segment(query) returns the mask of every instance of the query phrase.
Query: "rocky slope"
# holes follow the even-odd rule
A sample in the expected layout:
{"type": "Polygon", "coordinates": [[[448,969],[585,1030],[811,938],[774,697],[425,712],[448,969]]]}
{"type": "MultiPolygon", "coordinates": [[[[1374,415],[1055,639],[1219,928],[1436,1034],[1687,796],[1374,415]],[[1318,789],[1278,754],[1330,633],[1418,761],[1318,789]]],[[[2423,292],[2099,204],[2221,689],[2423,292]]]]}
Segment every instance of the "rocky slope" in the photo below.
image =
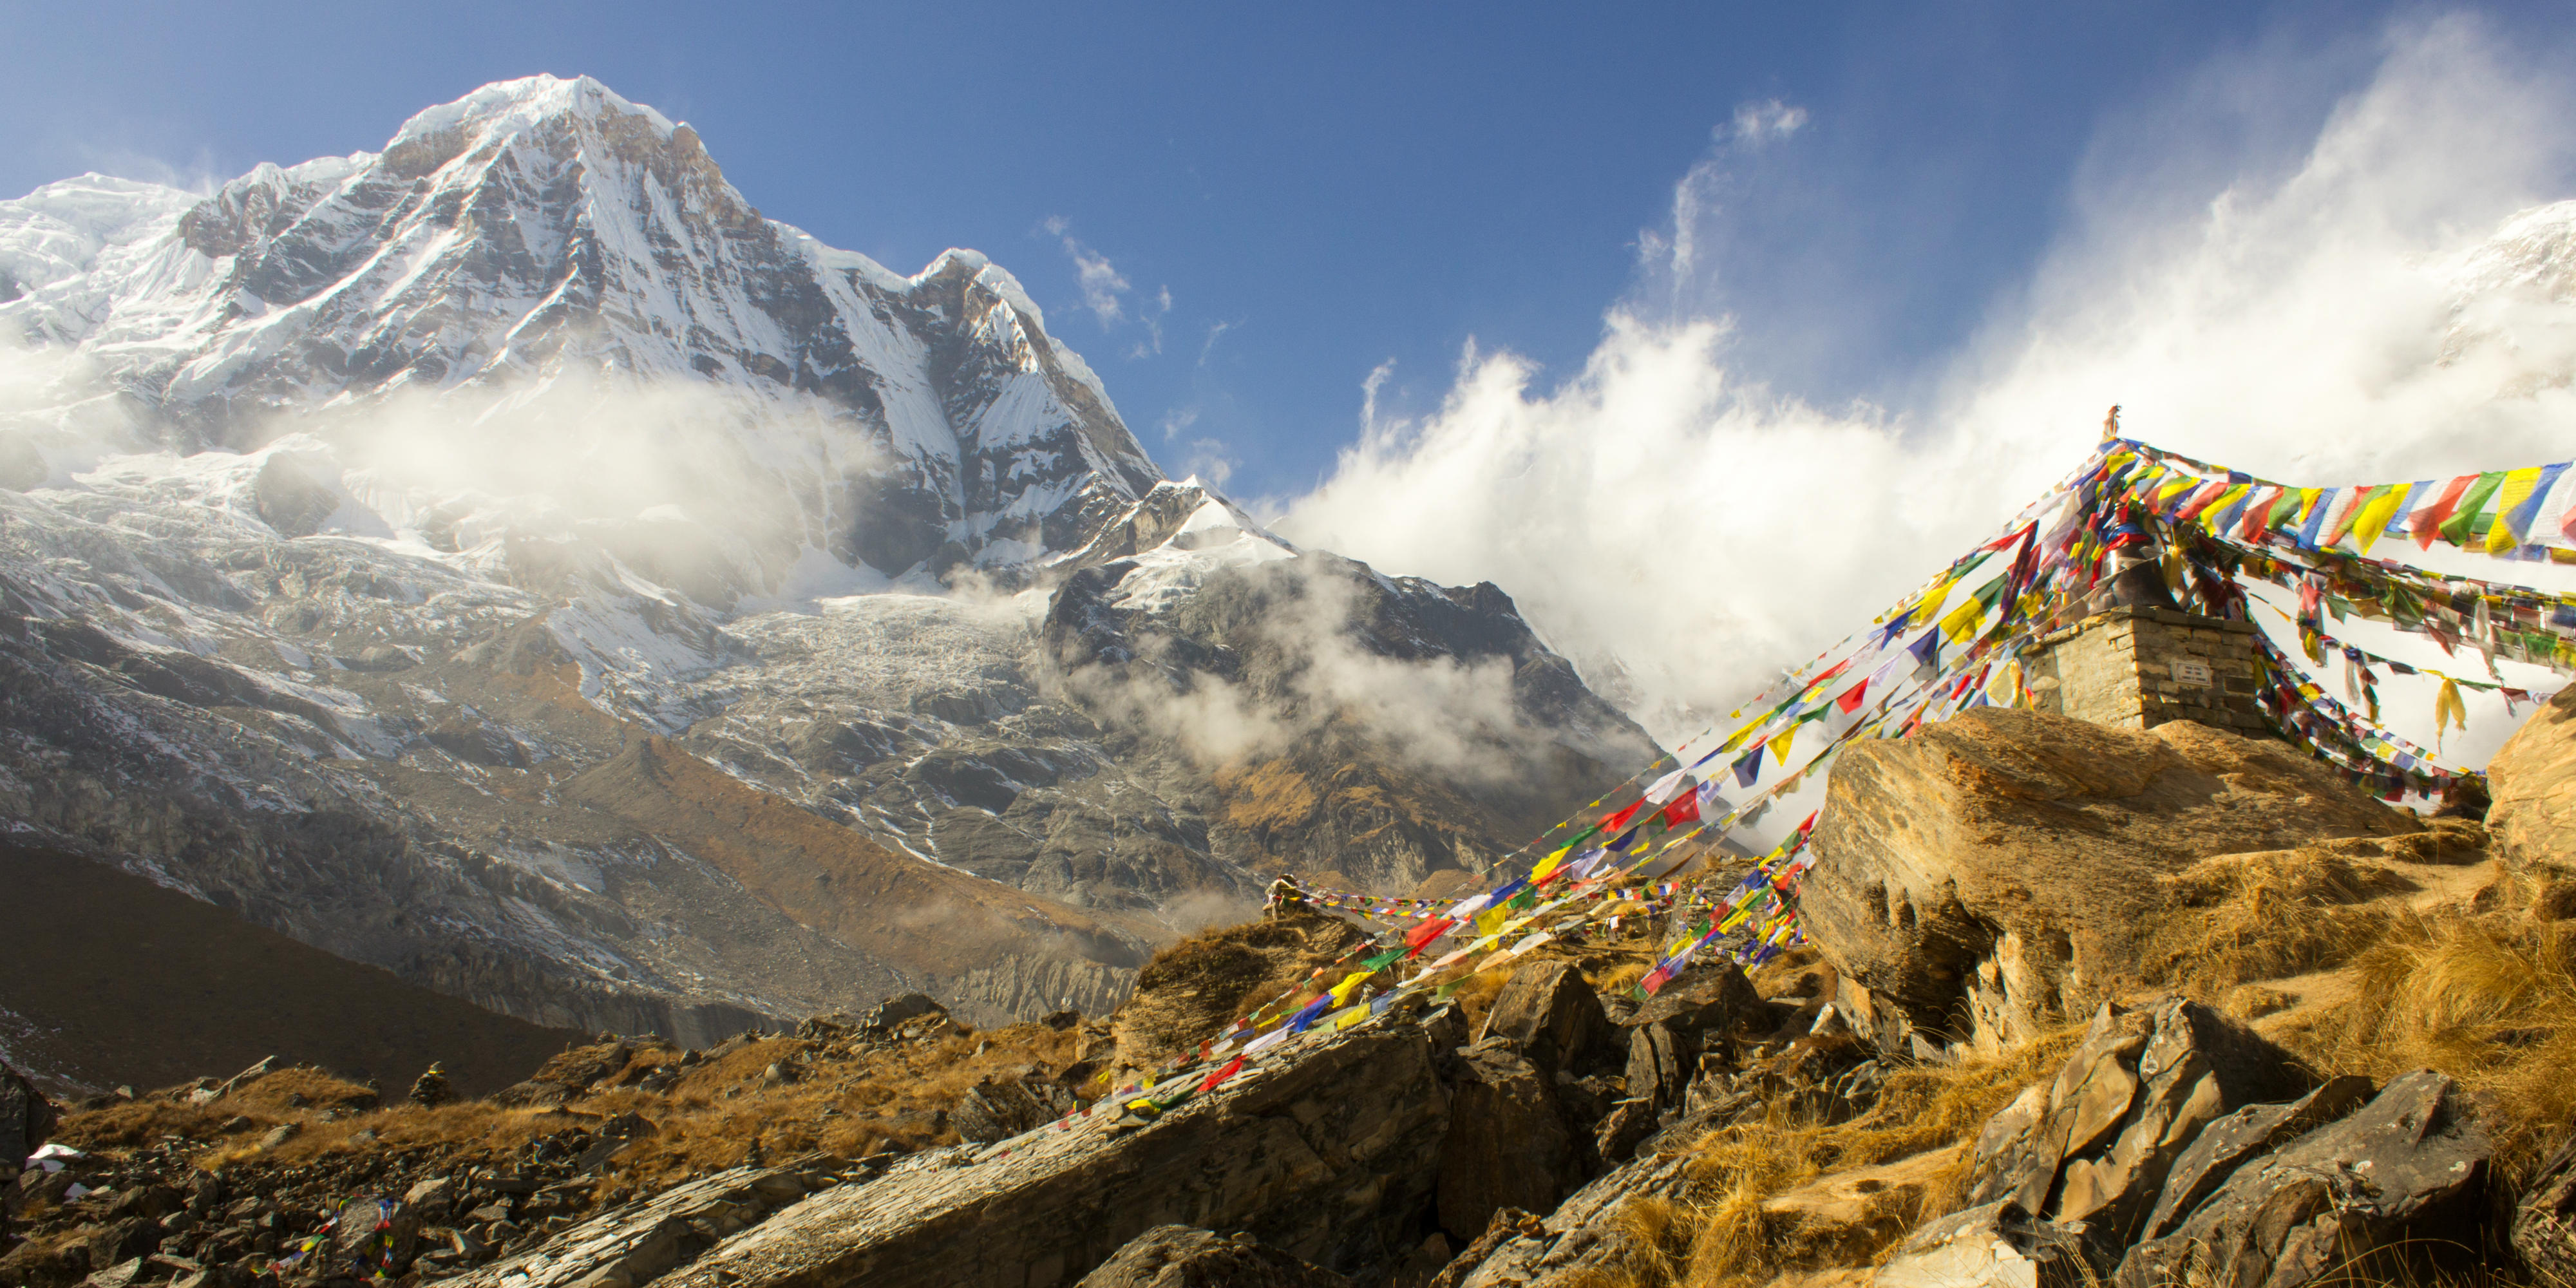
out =
{"type": "MultiPolygon", "coordinates": [[[[96,1101],[61,1130],[92,1153],[66,1173],[115,1188],[73,1200],[51,1175],[21,1182],[31,1235],[0,1267],[35,1284],[321,1282],[372,1255],[416,1281],[820,1288],[849,1283],[1165,1285],[1206,1281],[1440,1288],[1568,1288],[1596,1284],[1862,1285],[2435,1282],[2549,1283],[2576,1261],[2567,1058],[2576,1033],[2569,927],[2473,819],[2375,826],[2369,797],[2274,764],[2268,743],[2204,729],[2093,740],[2062,718],[2010,712],[1934,728],[1919,757],[1947,764],[1917,814],[1933,844],[1837,856],[1866,879],[1910,869],[1956,895],[1949,919],[2041,944],[2056,921],[2082,953],[2023,954],[2010,998],[2101,996],[2087,1011],[2018,1012],[2041,1028],[1971,1043],[1957,998],[1875,994],[1856,972],[1891,951],[1883,934],[1798,951],[1747,977],[1719,961],[1696,966],[1640,1005],[1624,986],[1655,956],[1652,938],[1569,937],[1436,997],[1418,990],[1355,1026],[1312,1031],[1238,1063],[1190,1066],[1186,1034],[1291,980],[1289,1003],[1325,985],[1348,929],[1295,906],[1162,953],[1121,1012],[967,1034],[919,998],[702,1053],[603,1039],[484,1103],[383,1108],[306,1070],[236,1089],[184,1085],[131,1104],[96,1101]],[[2065,897],[2089,886],[2064,846],[2118,834],[2110,861],[2134,883],[2129,935],[2067,921],[2065,897]],[[276,1256],[333,1210],[362,1218],[291,1261],[276,1256]],[[1152,1087],[1107,1094],[1116,1069],[1152,1067],[1152,1087]],[[2232,835],[2274,849],[2205,854],[2232,835]],[[2297,800],[2234,809],[2230,792],[2297,800]]],[[[2524,792],[2549,800],[2567,781],[2561,721],[2504,753],[2524,792]]],[[[1827,800],[1872,827],[1870,800],[1919,766],[1891,762],[1827,800]]]]}
{"type": "Polygon", "coordinates": [[[1485,863],[1556,803],[1597,793],[1655,753],[1638,729],[1592,695],[1491,586],[1451,590],[1286,545],[1212,490],[1161,476],[1092,374],[1005,270],[959,250],[906,277],[763,216],[724,180],[695,133],[584,79],[497,84],[412,119],[381,151],[252,171],[207,197],[89,175],[0,206],[0,811],[21,838],[101,858],[316,946],[536,1022],[711,1039],[744,1026],[925,987],[980,1020],[1113,1005],[1155,942],[1248,907],[1268,874],[1292,865],[1390,889],[1485,863]]]}

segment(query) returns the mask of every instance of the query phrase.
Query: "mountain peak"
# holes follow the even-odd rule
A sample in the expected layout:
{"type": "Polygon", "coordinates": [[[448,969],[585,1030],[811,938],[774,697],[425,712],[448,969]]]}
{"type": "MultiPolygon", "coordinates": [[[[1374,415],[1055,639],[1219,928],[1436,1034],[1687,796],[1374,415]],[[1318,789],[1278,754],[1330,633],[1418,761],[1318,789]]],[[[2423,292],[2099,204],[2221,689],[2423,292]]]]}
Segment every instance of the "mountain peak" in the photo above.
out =
{"type": "Polygon", "coordinates": [[[570,78],[542,74],[484,85],[457,100],[417,112],[398,130],[388,148],[460,128],[484,132],[520,128],[544,120],[568,115],[593,120],[615,117],[638,117],[666,140],[681,128],[652,107],[631,102],[587,74],[570,78]]]}

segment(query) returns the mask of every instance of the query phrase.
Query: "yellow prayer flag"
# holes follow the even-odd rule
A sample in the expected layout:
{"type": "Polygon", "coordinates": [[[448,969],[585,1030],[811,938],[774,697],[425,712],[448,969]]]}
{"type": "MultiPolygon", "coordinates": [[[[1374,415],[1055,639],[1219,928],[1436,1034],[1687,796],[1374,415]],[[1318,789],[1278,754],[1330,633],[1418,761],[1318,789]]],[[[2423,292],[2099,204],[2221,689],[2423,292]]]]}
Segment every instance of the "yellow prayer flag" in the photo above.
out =
{"type": "Polygon", "coordinates": [[[2353,533],[2357,550],[2366,555],[2375,541],[2382,533],[2411,489],[2404,485],[2391,485],[2363,506],[2353,525],[2353,533]]]}
{"type": "Polygon", "coordinates": [[[1332,1003],[1336,1007],[1347,1005],[1350,995],[1375,972],[1359,971],[1349,975],[1331,990],[1332,1003]]]}
{"type": "Polygon", "coordinates": [[[2218,517],[2252,488],[2252,484],[2239,484],[2226,489],[2216,501],[2204,508],[2197,521],[2209,531],[2216,533],[2218,517]]]}
{"type": "Polygon", "coordinates": [[[1940,621],[1940,629],[1954,644],[1964,642],[1973,635],[1976,627],[1985,614],[1985,605],[1973,597],[1963,602],[1940,621]]]}
{"type": "Polygon", "coordinates": [[[1569,845],[1548,855],[1532,869],[1528,879],[1534,883],[1543,879],[1557,868],[1571,851],[1573,847],[1569,845]]]}
{"type": "Polygon", "coordinates": [[[1798,727],[1796,723],[1769,740],[1768,745],[1778,763],[1786,765],[1789,750],[1798,727]]]}
{"type": "Polygon", "coordinates": [[[2529,498],[2543,472],[2539,466],[2509,471],[2493,498],[2493,520],[2487,536],[2485,549],[2489,555],[2500,555],[2512,551],[2521,543],[2522,533],[2512,530],[2506,517],[2529,498]]]}

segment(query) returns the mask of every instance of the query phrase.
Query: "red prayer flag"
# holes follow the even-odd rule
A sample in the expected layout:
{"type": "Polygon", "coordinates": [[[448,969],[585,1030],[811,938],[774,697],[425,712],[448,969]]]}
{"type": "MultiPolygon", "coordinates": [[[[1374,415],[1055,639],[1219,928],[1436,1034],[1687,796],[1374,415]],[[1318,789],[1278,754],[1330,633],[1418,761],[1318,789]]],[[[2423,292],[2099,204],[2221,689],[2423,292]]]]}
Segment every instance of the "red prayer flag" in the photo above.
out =
{"type": "Polygon", "coordinates": [[[1408,956],[1415,955],[1455,924],[1454,920],[1447,918],[1434,918],[1424,922],[1406,934],[1404,941],[1410,950],[1408,956]]]}
{"type": "Polygon", "coordinates": [[[1661,816],[1666,828],[1679,828],[1683,823],[1696,822],[1701,818],[1696,792],[1684,792],[1662,809],[1661,816]]]}
{"type": "Polygon", "coordinates": [[[1241,1070],[1245,1063],[1245,1057],[1238,1055],[1228,1063],[1213,1073],[1198,1086],[1197,1090],[1201,1095],[1211,1090],[1241,1070]]]}
{"type": "Polygon", "coordinates": [[[1837,700],[1837,705],[1840,710],[1847,714],[1855,711],[1862,705],[1864,694],[1868,684],[1867,678],[1863,678],[1840,696],[1837,700]]]}
{"type": "Polygon", "coordinates": [[[1600,832],[1606,834],[1612,834],[1625,827],[1641,810],[1648,803],[1642,799],[1611,815],[1607,816],[1597,825],[1600,832]]]}

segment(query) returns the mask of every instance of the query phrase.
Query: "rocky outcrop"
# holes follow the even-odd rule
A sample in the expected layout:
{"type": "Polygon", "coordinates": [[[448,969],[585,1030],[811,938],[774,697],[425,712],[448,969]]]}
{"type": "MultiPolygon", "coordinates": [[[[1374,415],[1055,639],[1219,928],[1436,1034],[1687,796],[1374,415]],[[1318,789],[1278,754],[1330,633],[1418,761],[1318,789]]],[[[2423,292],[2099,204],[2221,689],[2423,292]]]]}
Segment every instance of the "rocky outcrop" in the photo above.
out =
{"type": "Polygon", "coordinates": [[[1543,1218],[1493,1232],[1501,1238],[1481,1239],[1442,1273],[1442,1282],[1461,1288],[1569,1288],[1610,1278],[1633,1261],[1650,1261],[1654,1251],[1633,1226],[1616,1219],[1622,1207],[1636,1201],[1675,1200],[1688,1192],[1688,1158],[1678,1155],[1642,1157],[1608,1172],[1570,1196],[1543,1218]]]}
{"type": "Polygon", "coordinates": [[[2137,1246],[2119,1263],[2118,1288],[2149,1288],[2177,1282],[2292,1288],[2347,1270],[2386,1273],[2381,1256],[2436,1262],[2473,1260],[2480,1255],[2475,1207],[2481,1199],[2489,1148],[2484,1132],[2467,1118],[2460,1094],[2450,1078],[2429,1070],[2403,1075],[2349,1117],[2315,1130],[2261,1160],[2246,1164],[2197,1206],[2167,1237],[2137,1246]]]}
{"type": "Polygon", "coordinates": [[[1480,1235],[1496,1211],[1508,1207],[1540,1212],[1552,1210],[1561,1196],[1585,1175],[1590,1143],[1569,1130],[1551,1086],[1548,1072],[1501,1041],[1487,1041],[1460,1052],[1451,1072],[1450,1126],[1440,1151],[1437,1197],[1440,1226],[1461,1243],[1480,1235]]]}
{"type": "Polygon", "coordinates": [[[1239,1236],[1223,1237],[1206,1230],[1168,1224],[1147,1230],[1078,1282],[1077,1288],[1350,1288],[1352,1280],[1239,1236]]]}
{"type": "Polygon", "coordinates": [[[2137,981],[2143,934],[2160,906],[2157,879],[2212,855],[2291,848],[2317,839],[2421,832],[2412,816],[2387,808],[2288,746],[2175,721],[2146,732],[2113,729],[2025,710],[1982,707],[1898,741],[1856,743],[1834,770],[1813,844],[1819,858],[1801,893],[1810,936],[1840,973],[1896,1006],[1913,1028],[1963,1037],[1990,1051],[2031,1038],[2086,1012],[2137,981]]]}
{"type": "Polygon", "coordinates": [[[2072,1288],[2087,1281],[2087,1270],[2079,1235],[2053,1223],[2032,1217],[2011,1198],[1981,1204],[1925,1223],[1906,1239],[1870,1281],[1874,1288],[1960,1288],[1967,1285],[2009,1285],[2013,1288],[2072,1288]]]}
{"type": "Polygon", "coordinates": [[[570,1228],[537,1251],[506,1258],[448,1281],[460,1288],[627,1288],[647,1283],[698,1256],[721,1239],[746,1228],[805,1195],[817,1179],[791,1170],[741,1167],[675,1187],[644,1202],[599,1215],[570,1228]]]}
{"type": "Polygon", "coordinates": [[[2291,1096],[2303,1088],[2287,1053],[2207,1007],[2175,997],[2149,1009],[2133,1010],[2104,1004],[2079,1045],[2052,1081],[2031,1087],[1984,1126],[1976,1145],[1966,1201],[1972,1206],[2010,1199],[2018,1211],[2081,1230],[2098,1245],[2113,1249],[2129,1246],[2156,1203],[2177,1160],[2211,1122],[2249,1103],[2291,1096]]]}
{"type": "Polygon", "coordinates": [[[1382,1022],[1328,1038],[1290,1060],[1257,1066],[1133,1130],[1107,1109],[995,1146],[970,1146],[915,1155],[876,1179],[818,1193],[662,1280],[673,1288],[712,1288],[747,1283],[779,1288],[1007,1285],[1032,1288],[1075,1281],[1146,1229],[1169,1222],[1249,1233],[1265,1245],[1340,1273],[1385,1266],[1419,1241],[1450,1111],[1434,1069],[1433,1044],[1420,1025],[1382,1022]]]}
{"type": "Polygon", "coordinates": [[[2564,688],[2534,713],[2490,759],[2486,773],[2493,800],[2485,825],[2508,868],[2524,880],[2543,906],[2567,905],[2559,915],[2576,911],[2576,902],[2549,896],[2552,889],[2576,881],[2576,685],[2564,688]]]}
{"type": "Polygon", "coordinates": [[[1524,965],[1513,973],[1493,1003],[1477,1035],[1479,1042],[1500,1041],[1526,1058],[1545,1077],[1581,1071],[1609,1053],[1612,1029],[1597,995],[1572,961],[1547,960],[1524,965]]]}

